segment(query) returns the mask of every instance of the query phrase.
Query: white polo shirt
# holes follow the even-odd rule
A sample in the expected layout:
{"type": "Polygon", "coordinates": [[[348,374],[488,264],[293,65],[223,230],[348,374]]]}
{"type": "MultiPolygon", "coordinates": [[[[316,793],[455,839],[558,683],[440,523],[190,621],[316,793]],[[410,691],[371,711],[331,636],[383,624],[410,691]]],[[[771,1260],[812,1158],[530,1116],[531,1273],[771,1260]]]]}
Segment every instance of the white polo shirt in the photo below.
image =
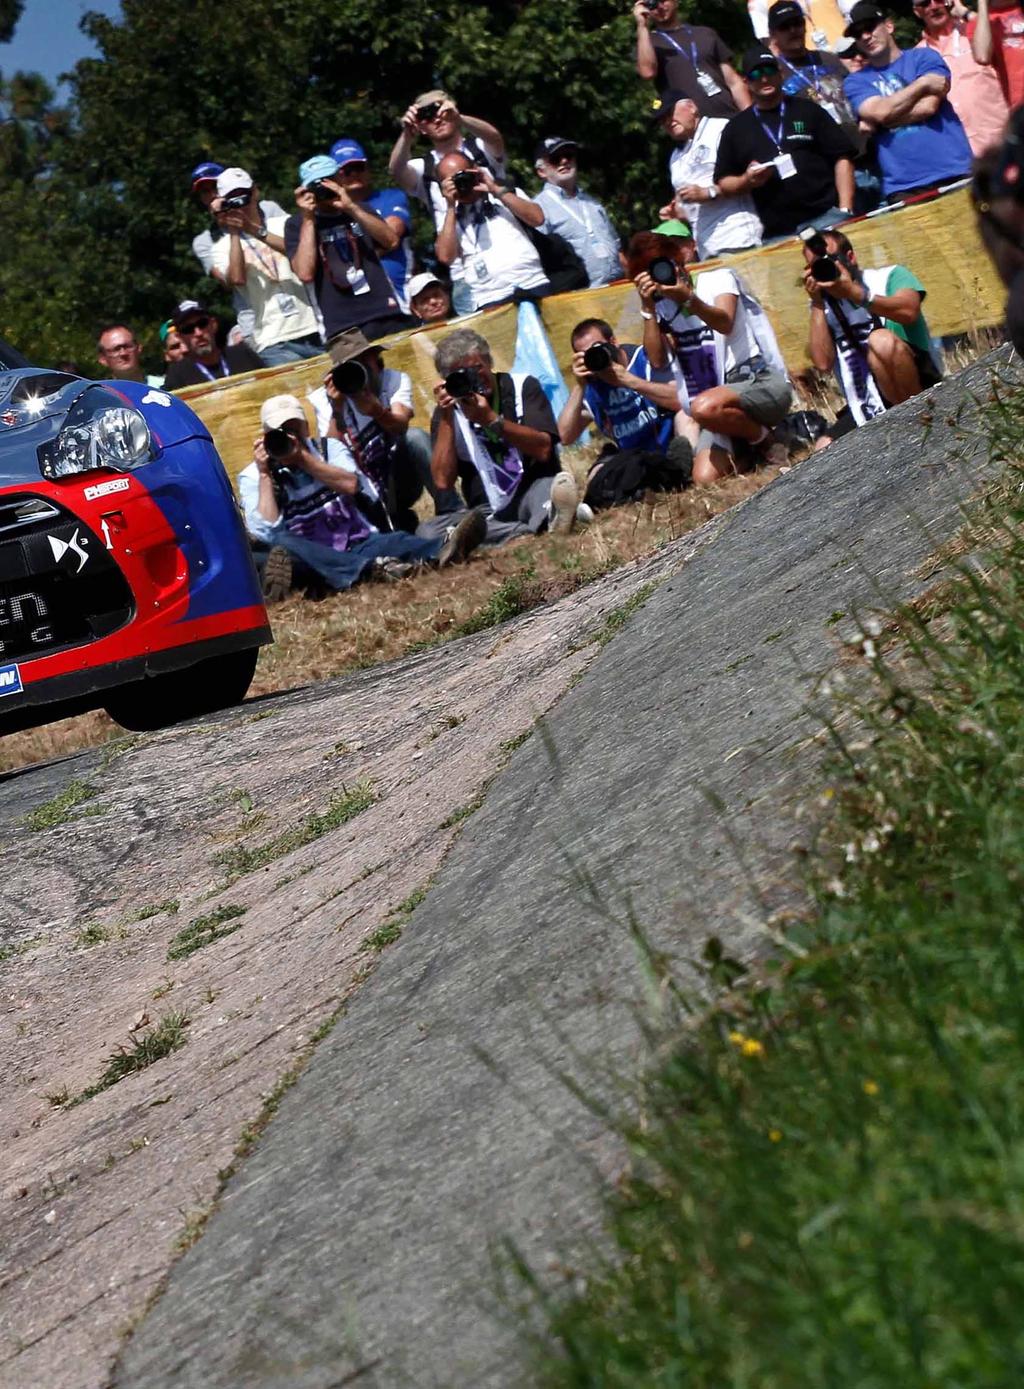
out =
{"type": "MultiPolygon", "coordinates": [[[[475,307],[479,309],[509,299],[517,289],[529,290],[540,288],[547,280],[538,252],[517,217],[500,202],[488,195],[478,203],[458,207],[457,230],[465,278],[473,293],[475,307]],[[486,203],[490,211],[486,217],[481,217],[474,212],[486,203]]],[[[529,199],[520,187],[513,190],[519,198],[529,199]]]]}
{"type": "MultiPolygon", "coordinates": [[[[749,195],[728,198],[721,196],[699,203],[685,202],[682,206],[695,237],[699,259],[708,259],[724,251],[760,246],[764,230],[749,195]]],[[[723,118],[702,117],[689,143],[674,148],[669,161],[670,175],[674,191],[691,184],[706,188],[714,184],[714,172],[721,135],[729,121],[723,118]]]]}

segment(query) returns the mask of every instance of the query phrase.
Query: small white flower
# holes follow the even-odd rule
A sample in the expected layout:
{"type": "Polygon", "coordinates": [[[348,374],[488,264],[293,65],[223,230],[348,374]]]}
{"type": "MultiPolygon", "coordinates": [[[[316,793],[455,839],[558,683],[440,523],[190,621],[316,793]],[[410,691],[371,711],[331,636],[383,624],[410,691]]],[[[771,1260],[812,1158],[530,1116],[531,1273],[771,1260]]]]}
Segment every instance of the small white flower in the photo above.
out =
{"type": "Polygon", "coordinates": [[[877,654],[877,649],[874,641],[867,639],[863,642],[862,650],[865,658],[870,661],[875,659],[877,654]]]}
{"type": "Polygon", "coordinates": [[[873,832],[870,832],[864,836],[862,843],[862,849],[864,853],[870,854],[877,853],[881,847],[881,842],[877,834],[873,832]]]}

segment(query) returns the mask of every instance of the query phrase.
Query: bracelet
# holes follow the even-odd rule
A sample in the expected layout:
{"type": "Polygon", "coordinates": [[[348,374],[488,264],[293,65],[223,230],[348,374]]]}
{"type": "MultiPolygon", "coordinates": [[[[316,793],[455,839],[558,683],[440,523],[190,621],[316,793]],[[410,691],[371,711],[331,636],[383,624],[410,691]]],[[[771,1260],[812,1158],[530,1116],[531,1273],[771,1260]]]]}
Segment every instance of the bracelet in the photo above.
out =
{"type": "Polygon", "coordinates": [[[264,225],[252,233],[254,237],[262,242],[266,242],[269,234],[268,230],[264,225]]]}
{"type": "Polygon", "coordinates": [[[642,309],[641,308],[640,313],[641,318],[645,320],[650,321],[654,319],[655,315],[642,309]]]}

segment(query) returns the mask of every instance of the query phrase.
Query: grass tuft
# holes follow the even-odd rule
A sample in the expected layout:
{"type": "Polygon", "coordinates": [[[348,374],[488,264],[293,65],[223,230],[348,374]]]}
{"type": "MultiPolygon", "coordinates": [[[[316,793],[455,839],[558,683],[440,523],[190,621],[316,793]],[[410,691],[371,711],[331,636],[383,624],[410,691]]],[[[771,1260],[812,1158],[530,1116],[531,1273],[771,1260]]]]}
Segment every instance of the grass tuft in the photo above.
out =
{"type": "Polygon", "coordinates": [[[400,904],[384,923],[365,938],[360,947],[361,951],[375,953],[379,953],[399,939],[414,911],[426,898],[428,887],[425,885],[415,890],[400,904]]]}
{"type": "Polygon", "coordinates": [[[225,904],[206,914],[196,918],[173,937],[168,948],[167,959],[172,961],[186,958],[206,946],[239,930],[241,925],[240,918],[245,915],[247,908],[236,904],[225,904]]]}
{"type": "Polygon", "coordinates": [[[25,817],[25,824],[30,831],[39,832],[59,827],[73,819],[73,810],[93,798],[97,793],[96,788],[84,780],[76,778],[62,791],[46,802],[35,809],[25,817]]]}
{"type": "Polygon", "coordinates": [[[310,815],[298,825],[283,832],[266,844],[253,848],[237,846],[219,852],[212,860],[214,865],[225,870],[228,884],[248,874],[268,866],[278,859],[314,841],[323,835],[347,823],[371,806],[377,797],[371,780],[363,779],[350,788],[345,788],[331,800],[326,811],[310,815]]]}
{"type": "Polygon", "coordinates": [[[65,1107],[72,1107],[112,1087],[128,1076],[145,1069],[183,1046],[186,1040],[185,1033],[190,1021],[186,1012],[167,1013],[155,1026],[145,1033],[132,1036],[127,1044],[119,1046],[109,1055],[106,1066],[99,1079],[76,1096],[64,1102],[65,1107]]]}

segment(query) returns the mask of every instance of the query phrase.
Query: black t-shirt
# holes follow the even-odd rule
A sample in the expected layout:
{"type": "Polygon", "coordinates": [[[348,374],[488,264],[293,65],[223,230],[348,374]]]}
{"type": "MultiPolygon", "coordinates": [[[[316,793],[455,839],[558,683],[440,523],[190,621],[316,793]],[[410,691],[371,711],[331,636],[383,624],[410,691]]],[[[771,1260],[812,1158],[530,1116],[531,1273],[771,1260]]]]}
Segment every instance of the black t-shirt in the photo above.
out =
{"type": "Polygon", "coordinates": [[[164,390],[174,390],[193,385],[204,384],[228,375],[234,375],[260,369],[265,365],[256,352],[244,344],[225,347],[221,353],[222,361],[220,367],[207,367],[187,359],[181,359],[169,365],[163,386],[164,390]]]}
{"type": "Polygon", "coordinates": [[[715,179],[743,174],[752,161],[767,163],[782,153],[792,156],[797,174],[783,180],[775,171],[762,186],[751,189],[751,196],[767,238],[795,233],[797,227],[824,213],[838,202],[833,168],[838,158],[854,158],[857,152],[851,141],[832,117],[812,101],[786,97],[783,105],[767,112],[751,107],[732,118],[722,132],[715,169],[715,179]]]}
{"type": "MultiPolygon", "coordinates": [[[[358,224],[339,214],[318,214],[315,219],[318,250],[318,258],[314,285],[324,321],[325,335],[328,340],[348,328],[361,326],[373,320],[402,315],[402,311],[389,278],[380,263],[376,246],[371,236],[358,224]],[[363,276],[367,288],[357,294],[363,276]],[[349,278],[350,272],[358,277],[355,286],[349,278]]],[[[291,261],[295,257],[300,238],[303,215],[297,213],[288,218],[284,231],[285,251],[291,261]]]]}
{"type": "Polygon", "coordinates": [[[722,63],[731,64],[732,54],[715,30],[705,26],[682,25],[668,30],[652,29],[651,36],[657,61],[656,84],[660,92],[673,88],[695,102],[701,115],[728,119],[738,110],[722,72],[722,63]]]}
{"type": "MultiPolygon", "coordinates": [[[[542,477],[555,475],[559,469],[557,448],[558,436],[557,426],[551,406],[538,380],[530,375],[524,379],[522,389],[522,414],[517,416],[514,382],[509,374],[496,372],[495,377],[499,398],[499,413],[509,421],[549,434],[553,443],[550,459],[544,463],[523,456],[524,476],[516,495],[521,495],[531,483],[542,477]]],[[[474,465],[459,454],[459,436],[456,432],[456,446],[459,478],[463,495],[468,507],[488,506],[488,500],[482,481],[474,465]]],[[[435,442],[440,418],[440,410],[435,409],[431,421],[431,441],[435,442]]]]}
{"type": "Polygon", "coordinates": [[[859,130],[858,122],[844,93],[844,82],[848,73],[841,60],[829,50],[805,49],[802,55],[791,60],[777,54],[783,78],[782,87],[784,95],[813,101],[836,119],[861,153],[866,148],[868,137],[859,130]]]}

